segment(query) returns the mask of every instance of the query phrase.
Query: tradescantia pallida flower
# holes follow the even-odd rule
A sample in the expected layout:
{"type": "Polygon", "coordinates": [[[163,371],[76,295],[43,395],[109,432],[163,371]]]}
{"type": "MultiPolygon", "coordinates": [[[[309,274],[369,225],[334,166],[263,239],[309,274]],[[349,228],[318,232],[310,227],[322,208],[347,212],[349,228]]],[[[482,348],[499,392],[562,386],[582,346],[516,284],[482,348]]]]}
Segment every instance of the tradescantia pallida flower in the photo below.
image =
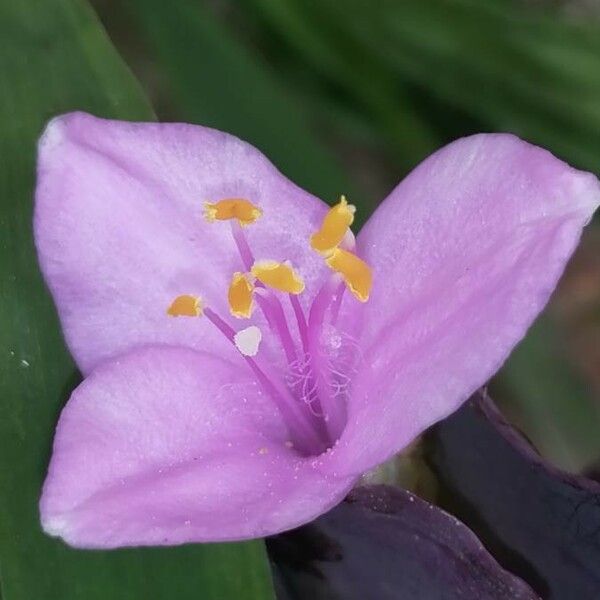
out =
{"type": "Polygon", "coordinates": [[[40,143],[34,234],[42,269],[58,308],[66,340],[85,378],[62,411],[41,502],[43,529],[77,547],[110,547],[240,539],[268,535],[309,521],[340,501],[363,473],[402,449],[428,426],[449,414],[494,374],[546,302],[600,199],[600,185],[594,176],[574,170],[547,152],[507,134],[478,135],[458,140],[429,157],[390,193],[355,239],[350,231],[354,210],[344,197],[332,208],[288,181],[253,147],[225,133],[191,125],[115,122],[76,112],[51,121],[40,143]]]}

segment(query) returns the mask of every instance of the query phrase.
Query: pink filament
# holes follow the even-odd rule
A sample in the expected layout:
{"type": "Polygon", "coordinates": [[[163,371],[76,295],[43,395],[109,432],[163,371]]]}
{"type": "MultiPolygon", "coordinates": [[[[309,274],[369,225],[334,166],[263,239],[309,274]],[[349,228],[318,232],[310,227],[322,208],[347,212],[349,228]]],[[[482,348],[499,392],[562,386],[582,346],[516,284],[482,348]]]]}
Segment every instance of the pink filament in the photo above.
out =
{"type": "Polygon", "coordinates": [[[278,299],[265,289],[261,289],[256,291],[255,297],[272,330],[278,335],[288,362],[290,364],[297,360],[297,356],[295,346],[288,327],[287,322],[282,306],[278,299]]]}
{"type": "MultiPolygon", "coordinates": [[[[279,338],[287,360],[290,365],[297,359],[296,351],[294,345],[293,339],[290,333],[284,311],[278,298],[268,290],[265,287],[261,282],[257,281],[255,285],[257,289],[256,299],[260,308],[268,322],[270,327],[279,338]]],[[[241,225],[234,218],[231,222],[231,232],[246,271],[250,271],[255,261],[254,257],[241,225]]]]}
{"type": "MultiPolygon", "coordinates": [[[[341,435],[346,419],[345,405],[339,395],[332,393],[327,357],[323,356],[320,337],[325,321],[326,312],[330,309],[330,318],[333,325],[337,320],[345,287],[339,276],[333,275],[322,287],[312,303],[307,319],[297,296],[290,294],[289,298],[295,317],[302,346],[302,355],[309,361],[307,379],[303,387],[311,390],[310,397],[300,402],[293,397],[289,390],[267,366],[256,358],[244,357],[265,389],[273,398],[287,423],[296,444],[301,446],[303,452],[316,453],[322,451],[341,435]]],[[[292,367],[299,363],[299,356],[280,300],[260,282],[256,282],[255,298],[271,329],[279,339],[288,363],[292,367]]],[[[246,271],[251,271],[255,258],[241,226],[236,220],[231,220],[231,233],[246,271]]],[[[205,309],[204,313],[233,344],[234,330],[210,309],[205,309]]],[[[353,246],[353,236],[344,240],[345,244],[353,246]]]]}
{"type": "Polygon", "coordinates": [[[308,327],[304,313],[297,295],[289,294],[290,302],[294,312],[300,337],[302,343],[304,354],[309,355],[308,327]]]}
{"type": "Polygon", "coordinates": [[[335,293],[331,309],[331,321],[332,325],[336,325],[342,301],[346,286],[344,282],[340,280],[340,282],[335,293]]]}
{"type": "Polygon", "coordinates": [[[254,263],[254,257],[242,228],[237,219],[232,219],[230,222],[232,236],[234,240],[246,271],[250,271],[254,263]]]}
{"type": "MultiPolygon", "coordinates": [[[[280,385],[277,377],[269,373],[269,368],[256,357],[242,356],[253,371],[269,395],[276,403],[285,421],[290,429],[294,444],[298,450],[307,454],[317,454],[323,451],[326,445],[317,433],[308,416],[290,394],[285,386],[280,385]]],[[[204,308],[203,315],[212,322],[221,333],[235,346],[235,330],[213,311],[209,308],[204,308]]]]}
{"type": "Polygon", "coordinates": [[[324,325],[326,312],[335,298],[335,294],[339,281],[336,276],[332,276],[323,285],[314,299],[310,309],[308,324],[309,350],[314,376],[316,380],[319,399],[325,418],[330,440],[337,440],[342,432],[346,419],[346,413],[344,404],[340,399],[332,396],[328,379],[329,373],[326,358],[322,356],[322,352],[320,340],[320,335],[324,325]]]}

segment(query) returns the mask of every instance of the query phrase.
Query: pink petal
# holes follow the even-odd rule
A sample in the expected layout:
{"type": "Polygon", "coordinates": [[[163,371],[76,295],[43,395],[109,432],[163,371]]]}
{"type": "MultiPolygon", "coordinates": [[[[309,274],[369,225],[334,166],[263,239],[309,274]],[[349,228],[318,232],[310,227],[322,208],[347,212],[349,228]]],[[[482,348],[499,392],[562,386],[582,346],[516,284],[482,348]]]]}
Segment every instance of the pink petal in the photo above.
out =
{"type": "Polygon", "coordinates": [[[246,370],[215,356],[187,349],[162,346],[135,351],[99,367],[76,389],[61,415],[55,439],[53,454],[40,505],[43,529],[77,547],[104,548],[138,545],[161,545],[258,537],[291,528],[311,520],[341,500],[355,479],[326,478],[316,469],[313,459],[299,457],[286,443],[287,435],[276,410],[255,381],[245,375],[246,370]]]}
{"type": "Polygon", "coordinates": [[[205,349],[230,357],[231,349],[205,320],[167,319],[164,312],[174,297],[181,294],[201,294],[215,310],[226,316],[227,289],[232,272],[244,270],[229,231],[228,222],[207,223],[203,216],[203,203],[229,197],[246,197],[260,206],[265,213],[257,223],[245,229],[257,259],[291,260],[306,280],[308,292],[302,301],[308,301],[326,268],[321,258],[309,249],[308,238],[317,229],[327,208],[324,203],[290,183],[254,148],[232,136],[207,128],[182,124],[132,123],[102,120],[83,113],[73,113],[52,120],[40,142],[35,217],[35,235],[41,266],[59,311],[66,339],[81,369],[87,373],[100,361],[144,343],[167,343],[205,349]]]}
{"type": "Polygon", "coordinates": [[[358,473],[379,463],[406,445],[430,425],[453,411],[496,372],[546,303],[580,237],[582,229],[600,202],[600,184],[593,175],[576,171],[547,152],[509,135],[477,135],[456,141],[427,159],[393,191],[359,234],[358,244],[363,257],[374,269],[373,295],[363,310],[360,343],[366,361],[353,386],[348,425],[327,467],[341,474],[358,473]]]}

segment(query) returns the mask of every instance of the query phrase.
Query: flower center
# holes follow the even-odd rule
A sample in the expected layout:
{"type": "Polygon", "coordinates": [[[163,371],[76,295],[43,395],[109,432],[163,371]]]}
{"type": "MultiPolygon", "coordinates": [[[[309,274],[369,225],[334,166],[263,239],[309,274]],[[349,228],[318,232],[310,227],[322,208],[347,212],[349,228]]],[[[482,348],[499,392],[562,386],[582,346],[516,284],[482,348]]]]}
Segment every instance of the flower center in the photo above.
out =
{"type": "Polygon", "coordinates": [[[310,239],[311,248],[322,255],[333,274],[325,280],[306,314],[298,298],[306,289],[301,275],[289,261],[256,260],[242,228],[254,224],[262,215],[262,210],[247,199],[229,198],[205,204],[205,217],[209,222],[229,221],[231,233],[244,269],[233,273],[227,294],[230,315],[238,319],[250,319],[257,306],[263,314],[273,335],[277,338],[287,361],[287,369],[277,370],[262,356],[260,345],[263,334],[258,326],[236,329],[195,295],[181,295],[173,300],[167,311],[169,316],[205,317],[234,345],[278,408],[288,428],[291,444],[303,455],[317,455],[331,447],[340,436],[346,423],[346,398],[359,355],[357,346],[351,338],[337,330],[336,323],[344,292],[347,288],[358,301],[367,302],[372,284],[371,268],[355,254],[354,237],[350,229],[356,209],[342,196],[339,202],[328,211],[319,230],[310,239]],[[300,338],[294,341],[282,301],[287,296],[300,338]]]}

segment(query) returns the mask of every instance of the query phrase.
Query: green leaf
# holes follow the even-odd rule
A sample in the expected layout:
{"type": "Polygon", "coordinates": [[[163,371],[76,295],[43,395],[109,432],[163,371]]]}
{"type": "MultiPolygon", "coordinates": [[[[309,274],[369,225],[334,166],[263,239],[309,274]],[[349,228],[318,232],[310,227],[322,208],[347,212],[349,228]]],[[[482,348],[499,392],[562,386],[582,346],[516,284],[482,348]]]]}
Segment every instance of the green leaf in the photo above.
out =
{"type": "Polygon", "coordinates": [[[280,85],[268,68],[252,50],[244,47],[215,17],[202,3],[181,2],[175,8],[162,0],[134,0],[131,4],[136,10],[130,10],[132,26],[136,27],[156,60],[153,66],[167,83],[176,105],[177,118],[230,132],[253,144],[266,154],[283,173],[299,185],[330,202],[335,202],[341,193],[349,195],[353,202],[359,204],[366,200],[358,195],[355,185],[342,169],[340,163],[312,132],[304,108],[300,102],[280,85]]]}
{"type": "MultiPolygon", "coordinates": [[[[348,0],[343,6],[334,0],[323,0],[318,5],[328,22],[335,22],[366,52],[372,53],[391,77],[422,90],[441,103],[440,111],[452,106],[463,110],[495,130],[510,131],[548,148],[582,169],[597,170],[600,153],[600,23],[573,23],[546,10],[535,11],[514,0],[454,0],[404,1],[384,0],[374,9],[359,0],[348,0]]],[[[312,7],[310,0],[298,0],[299,5],[312,7]]]]}
{"type": "Polygon", "coordinates": [[[272,587],[262,541],[240,544],[200,545],[161,549],[130,549],[113,552],[87,552],[73,550],[41,533],[37,504],[47,465],[54,427],[61,407],[77,380],[74,366],[64,346],[52,302],[43,285],[37,265],[32,238],[32,193],[34,184],[35,142],[45,122],[55,114],[79,108],[106,117],[152,120],[154,114],[135,81],[111,45],[91,9],[81,0],[0,0],[0,158],[0,482],[0,594],[3,600],[79,599],[84,600],[218,599],[229,598],[243,599],[272,598],[272,587]]]}
{"type": "Polygon", "coordinates": [[[437,140],[431,130],[437,128],[448,137],[456,137],[477,129],[508,130],[548,148],[574,165],[596,171],[600,155],[600,22],[572,22],[546,7],[538,11],[517,0],[382,0],[374,4],[358,0],[241,0],[242,10],[263,22],[265,39],[274,33],[279,36],[279,53],[287,53],[290,63],[307,62],[323,76],[344,86],[345,94],[378,119],[382,135],[388,139],[396,159],[404,156],[406,162],[420,160],[437,140]]]}
{"type": "MultiPolygon", "coordinates": [[[[430,123],[422,117],[415,104],[408,96],[408,92],[375,53],[352,35],[352,28],[344,21],[363,18],[362,12],[380,12],[377,4],[363,3],[359,10],[354,11],[348,2],[338,3],[336,7],[344,15],[344,19],[330,18],[324,11],[324,2],[289,0],[242,0],[241,4],[246,12],[254,8],[260,19],[266,20],[280,37],[280,52],[286,51],[286,45],[290,45],[288,60],[293,63],[301,59],[305,65],[295,67],[301,70],[308,64],[311,70],[332,85],[341,88],[344,100],[354,102],[359,109],[372,117],[380,139],[386,142],[393,156],[398,177],[440,146],[439,137],[430,123]]],[[[377,42],[377,31],[372,30],[373,42],[377,42]]]]}

